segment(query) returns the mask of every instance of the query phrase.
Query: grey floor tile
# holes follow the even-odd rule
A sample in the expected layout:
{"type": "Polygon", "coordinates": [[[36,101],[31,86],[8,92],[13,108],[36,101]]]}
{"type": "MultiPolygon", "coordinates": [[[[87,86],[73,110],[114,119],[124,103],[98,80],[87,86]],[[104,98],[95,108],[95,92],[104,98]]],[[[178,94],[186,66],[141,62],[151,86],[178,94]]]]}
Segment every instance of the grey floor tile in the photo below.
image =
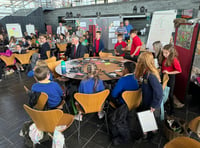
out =
{"type": "Polygon", "coordinates": [[[108,147],[111,143],[111,139],[109,135],[104,132],[98,131],[94,137],[93,137],[91,141],[96,143],[104,147],[108,147]]]}

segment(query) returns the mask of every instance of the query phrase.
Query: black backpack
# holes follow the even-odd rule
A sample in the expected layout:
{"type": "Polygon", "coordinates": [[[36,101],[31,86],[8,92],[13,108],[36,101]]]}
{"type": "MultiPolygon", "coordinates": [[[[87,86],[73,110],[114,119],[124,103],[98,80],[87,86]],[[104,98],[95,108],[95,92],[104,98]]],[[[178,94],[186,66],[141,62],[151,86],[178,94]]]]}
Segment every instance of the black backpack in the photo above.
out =
{"type": "Polygon", "coordinates": [[[130,131],[127,118],[128,116],[129,111],[127,106],[128,105],[124,104],[122,105],[109,115],[109,128],[111,133],[112,139],[112,140],[116,139],[120,139],[120,142],[118,143],[123,143],[124,141],[128,141],[130,138],[130,131]]]}

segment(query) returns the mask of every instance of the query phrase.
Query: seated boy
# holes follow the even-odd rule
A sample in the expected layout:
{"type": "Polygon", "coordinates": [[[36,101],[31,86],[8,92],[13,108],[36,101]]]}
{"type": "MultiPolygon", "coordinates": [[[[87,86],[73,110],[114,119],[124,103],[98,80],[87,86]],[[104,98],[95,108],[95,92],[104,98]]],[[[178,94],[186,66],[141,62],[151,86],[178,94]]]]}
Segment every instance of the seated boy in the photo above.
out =
{"type": "MultiPolygon", "coordinates": [[[[117,47],[121,45],[123,47],[121,48],[126,48],[127,46],[126,42],[123,41],[123,34],[118,34],[117,37],[118,42],[115,44],[114,49],[116,55],[119,56],[123,56],[124,58],[125,54],[125,53],[120,54],[117,50],[117,47]]],[[[123,51],[122,50],[122,52],[123,52],[123,51]]]]}
{"type": "MultiPolygon", "coordinates": [[[[17,44],[16,47],[16,51],[13,53],[18,54],[25,54],[26,53],[26,49],[25,51],[20,44],[17,44]]],[[[24,71],[24,69],[19,60],[17,58],[16,60],[16,64],[15,64],[18,71],[24,71]]]]}
{"type": "Polygon", "coordinates": [[[52,81],[52,82],[49,80],[50,76],[50,72],[47,66],[40,66],[35,69],[34,74],[35,80],[36,78],[38,82],[34,84],[33,85],[31,90],[34,92],[43,92],[47,94],[48,96],[48,103],[47,107],[50,109],[54,109],[61,105],[62,101],[63,92],[61,88],[58,83],[52,81]]]}
{"type": "Polygon", "coordinates": [[[134,73],[135,67],[135,63],[131,62],[125,62],[124,64],[124,68],[122,72],[123,72],[123,77],[121,77],[118,81],[111,94],[113,99],[112,98],[112,102],[116,105],[114,106],[118,107],[125,103],[122,97],[122,93],[125,91],[130,91],[137,90],[139,88],[138,83],[133,73],[134,73]]]}

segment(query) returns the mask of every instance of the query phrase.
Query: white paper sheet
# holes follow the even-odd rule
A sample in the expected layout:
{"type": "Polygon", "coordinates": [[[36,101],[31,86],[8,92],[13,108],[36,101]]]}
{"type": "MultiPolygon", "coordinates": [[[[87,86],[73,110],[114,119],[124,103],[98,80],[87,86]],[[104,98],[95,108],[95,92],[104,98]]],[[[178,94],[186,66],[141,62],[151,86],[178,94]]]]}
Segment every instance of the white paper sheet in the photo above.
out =
{"type": "Polygon", "coordinates": [[[86,27],[86,22],[80,22],[80,27],[86,27]]]}
{"type": "Polygon", "coordinates": [[[115,33],[109,33],[109,38],[115,38],[116,37],[115,33]]]}
{"type": "Polygon", "coordinates": [[[116,44],[117,43],[117,39],[112,39],[112,44],[116,44]]]}
{"type": "Polygon", "coordinates": [[[115,27],[119,27],[120,25],[120,21],[113,21],[113,24],[115,27]]]}
{"type": "Polygon", "coordinates": [[[138,119],[139,117],[140,124],[142,128],[143,132],[147,132],[156,130],[158,129],[157,125],[153,112],[150,111],[150,110],[146,110],[148,111],[145,111],[137,113],[138,115],[138,119]]]}
{"type": "Polygon", "coordinates": [[[110,27],[109,32],[116,32],[116,27],[110,27]]]}

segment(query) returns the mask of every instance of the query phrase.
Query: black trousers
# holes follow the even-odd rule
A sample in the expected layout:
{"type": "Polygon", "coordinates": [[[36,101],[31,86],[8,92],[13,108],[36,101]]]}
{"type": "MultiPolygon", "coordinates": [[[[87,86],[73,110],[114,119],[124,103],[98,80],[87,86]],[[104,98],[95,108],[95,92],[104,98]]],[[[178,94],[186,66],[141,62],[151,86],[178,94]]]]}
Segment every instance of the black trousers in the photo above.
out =
{"type": "Polygon", "coordinates": [[[137,60],[139,56],[136,56],[132,57],[131,58],[130,53],[125,53],[125,54],[124,58],[130,60],[135,61],[133,62],[137,62],[137,60]]]}
{"type": "Polygon", "coordinates": [[[0,60],[0,79],[2,79],[3,70],[4,66],[5,65],[3,61],[0,60]]]}
{"type": "Polygon", "coordinates": [[[173,98],[175,83],[175,76],[176,75],[172,74],[170,75],[169,76],[169,80],[167,84],[168,87],[170,87],[169,97],[170,109],[170,114],[174,112],[174,103],[173,98]]]}

